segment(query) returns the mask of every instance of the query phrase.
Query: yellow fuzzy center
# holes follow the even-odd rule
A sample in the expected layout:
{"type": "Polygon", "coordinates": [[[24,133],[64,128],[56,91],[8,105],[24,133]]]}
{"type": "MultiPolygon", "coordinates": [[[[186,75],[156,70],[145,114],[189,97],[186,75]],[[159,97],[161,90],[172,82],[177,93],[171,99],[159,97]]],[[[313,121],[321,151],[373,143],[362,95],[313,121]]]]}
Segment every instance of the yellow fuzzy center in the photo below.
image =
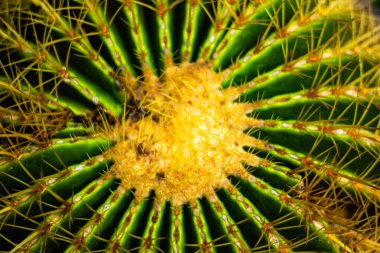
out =
{"type": "Polygon", "coordinates": [[[155,196],[158,201],[170,201],[177,205],[192,202],[197,198],[204,196],[212,196],[215,188],[229,187],[228,175],[233,175],[241,177],[248,177],[248,173],[242,164],[258,165],[258,159],[253,155],[244,151],[243,146],[261,145],[257,141],[242,131],[248,127],[256,126],[262,122],[245,116],[249,111],[249,104],[232,102],[236,95],[236,89],[232,88],[224,90],[220,90],[220,83],[225,74],[212,72],[211,68],[204,64],[185,64],[178,67],[171,67],[166,70],[164,81],[159,81],[155,78],[146,78],[139,88],[142,98],[140,104],[143,109],[150,112],[140,119],[131,117],[113,130],[112,134],[117,138],[118,142],[115,147],[110,150],[108,154],[115,162],[112,168],[113,174],[122,181],[122,185],[127,188],[134,188],[137,201],[148,195],[151,190],[155,190],[155,196]]]}

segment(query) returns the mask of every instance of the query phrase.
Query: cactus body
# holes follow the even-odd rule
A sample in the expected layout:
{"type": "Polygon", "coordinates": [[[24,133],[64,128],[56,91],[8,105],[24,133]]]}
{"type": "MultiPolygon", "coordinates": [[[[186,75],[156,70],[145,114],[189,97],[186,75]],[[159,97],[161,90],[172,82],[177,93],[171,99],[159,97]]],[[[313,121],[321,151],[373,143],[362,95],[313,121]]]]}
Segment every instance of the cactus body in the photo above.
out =
{"type": "Polygon", "coordinates": [[[380,59],[379,28],[370,14],[351,1],[329,3],[303,0],[233,1],[205,1],[31,0],[0,3],[0,137],[0,251],[11,252],[333,252],[373,252],[379,246],[380,154],[379,136],[380,118],[380,59]]]}

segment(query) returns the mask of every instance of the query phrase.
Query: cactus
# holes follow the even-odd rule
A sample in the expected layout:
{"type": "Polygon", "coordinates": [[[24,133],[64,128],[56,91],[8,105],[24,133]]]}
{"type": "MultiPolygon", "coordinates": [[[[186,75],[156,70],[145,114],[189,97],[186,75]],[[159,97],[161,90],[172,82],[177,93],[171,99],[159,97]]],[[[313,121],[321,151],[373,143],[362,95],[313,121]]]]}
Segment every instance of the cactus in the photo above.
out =
{"type": "Polygon", "coordinates": [[[379,247],[380,177],[380,96],[380,61],[379,26],[371,15],[352,0],[337,1],[281,0],[253,1],[239,0],[154,1],[84,0],[18,0],[0,2],[0,137],[0,251],[5,252],[308,252],[374,252],[379,247]]]}

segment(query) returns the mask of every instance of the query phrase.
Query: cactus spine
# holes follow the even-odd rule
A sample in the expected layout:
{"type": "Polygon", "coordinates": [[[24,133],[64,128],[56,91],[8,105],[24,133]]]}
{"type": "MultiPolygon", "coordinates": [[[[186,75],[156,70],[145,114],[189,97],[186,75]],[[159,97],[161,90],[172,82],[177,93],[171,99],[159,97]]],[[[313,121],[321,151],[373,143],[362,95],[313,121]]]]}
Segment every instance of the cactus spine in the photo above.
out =
{"type": "Polygon", "coordinates": [[[370,13],[353,0],[335,1],[281,0],[252,1],[242,0],[145,0],[141,1],[97,0],[19,0],[0,2],[0,252],[294,252],[375,252],[379,245],[380,155],[380,67],[379,27],[370,13]]]}

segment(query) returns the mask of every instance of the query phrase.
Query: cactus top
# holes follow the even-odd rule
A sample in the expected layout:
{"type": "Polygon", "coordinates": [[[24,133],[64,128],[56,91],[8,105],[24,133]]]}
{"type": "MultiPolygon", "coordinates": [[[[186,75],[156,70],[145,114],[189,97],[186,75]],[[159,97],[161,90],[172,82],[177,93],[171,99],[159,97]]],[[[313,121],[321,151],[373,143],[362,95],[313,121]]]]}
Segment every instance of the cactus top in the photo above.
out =
{"type": "Polygon", "coordinates": [[[149,115],[145,115],[140,118],[130,117],[123,124],[110,131],[118,144],[107,153],[115,162],[112,170],[126,188],[136,188],[137,199],[141,199],[149,195],[149,190],[155,190],[157,199],[164,201],[169,200],[178,205],[189,202],[195,201],[197,197],[213,195],[215,188],[225,187],[229,185],[228,175],[234,175],[249,179],[250,175],[244,168],[242,162],[257,166],[258,160],[254,155],[243,151],[242,146],[260,145],[259,141],[242,132],[246,127],[260,124],[260,121],[247,117],[248,104],[230,102],[235,89],[221,90],[219,85],[225,73],[214,74],[209,66],[200,64],[186,64],[179,67],[173,67],[166,72],[165,81],[157,85],[158,79],[154,78],[148,79],[142,84],[146,92],[136,95],[140,98],[139,107],[149,109],[149,115]]]}

